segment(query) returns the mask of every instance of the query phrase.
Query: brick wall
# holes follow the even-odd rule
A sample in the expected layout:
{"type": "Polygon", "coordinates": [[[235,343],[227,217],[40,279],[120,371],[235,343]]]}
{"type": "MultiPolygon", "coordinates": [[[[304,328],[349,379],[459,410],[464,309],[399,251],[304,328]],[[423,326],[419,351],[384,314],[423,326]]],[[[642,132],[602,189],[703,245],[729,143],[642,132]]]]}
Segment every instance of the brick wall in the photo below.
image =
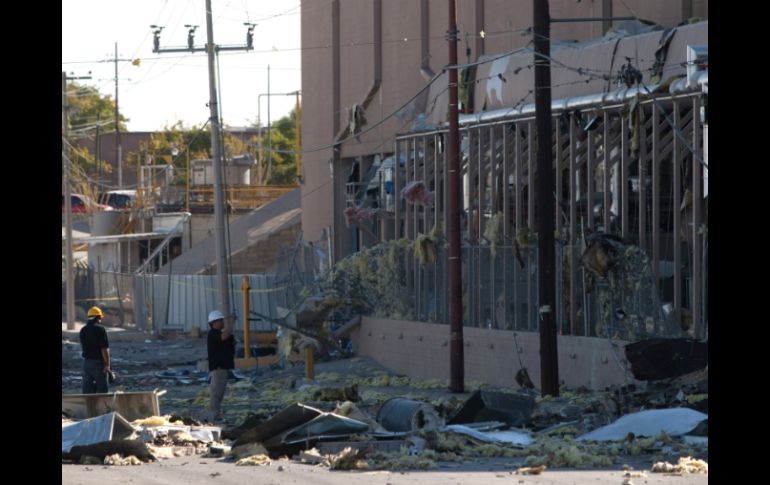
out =
{"type": "Polygon", "coordinates": [[[282,254],[283,250],[291,250],[294,246],[301,228],[299,222],[272,234],[265,239],[259,241],[232,256],[232,273],[237,274],[260,273],[272,273],[276,271],[278,262],[282,254]]]}

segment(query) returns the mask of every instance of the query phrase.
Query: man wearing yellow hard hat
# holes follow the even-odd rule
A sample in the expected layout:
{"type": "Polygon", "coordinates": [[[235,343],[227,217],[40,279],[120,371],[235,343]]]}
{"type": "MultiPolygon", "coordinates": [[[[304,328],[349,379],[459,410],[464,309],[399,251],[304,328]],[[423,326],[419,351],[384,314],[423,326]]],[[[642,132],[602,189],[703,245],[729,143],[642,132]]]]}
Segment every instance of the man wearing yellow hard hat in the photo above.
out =
{"type": "Polygon", "coordinates": [[[95,306],[88,310],[87,317],[87,323],[80,331],[79,336],[84,360],[82,390],[84,394],[108,392],[108,376],[111,371],[110,353],[108,340],[105,328],[99,324],[104,315],[101,309],[95,306]]]}

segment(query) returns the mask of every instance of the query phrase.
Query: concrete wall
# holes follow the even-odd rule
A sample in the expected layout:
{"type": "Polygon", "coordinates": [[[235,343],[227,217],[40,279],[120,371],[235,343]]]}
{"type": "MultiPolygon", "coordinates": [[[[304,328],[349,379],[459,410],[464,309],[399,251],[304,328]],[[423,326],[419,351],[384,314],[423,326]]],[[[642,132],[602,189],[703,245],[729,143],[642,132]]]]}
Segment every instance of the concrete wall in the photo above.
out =
{"type": "MultiPolygon", "coordinates": [[[[449,379],[449,325],[393,320],[364,317],[360,326],[352,335],[355,351],[360,355],[369,356],[392,371],[412,377],[449,379]]],[[[539,334],[532,332],[516,332],[516,341],[512,331],[493,330],[464,327],[464,337],[465,383],[476,381],[499,386],[516,386],[515,375],[520,368],[515,341],[518,345],[522,362],[536,386],[540,388],[539,334]]],[[[626,379],[617,359],[626,364],[623,348],[624,342],[617,342],[615,352],[606,339],[564,336],[558,336],[559,379],[569,387],[585,386],[594,389],[601,389],[613,384],[626,384],[626,379]]],[[[637,383],[629,374],[630,382],[637,383]]]]}
{"type": "Polygon", "coordinates": [[[191,247],[194,247],[203,241],[213,236],[215,224],[215,218],[213,214],[192,214],[190,222],[191,242],[191,247]]]}
{"type": "MultiPolygon", "coordinates": [[[[420,73],[424,57],[428,68],[437,73],[447,64],[448,49],[445,37],[448,21],[447,2],[442,0],[332,0],[324,2],[306,0],[301,3],[303,121],[302,126],[302,150],[313,150],[303,154],[302,225],[305,240],[318,241],[324,228],[332,228],[336,259],[344,257],[349,249],[348,230],[343,222],[344,188],[350,169],[350,157],[393,152],[393,135],[404,129],[409,120],[392,117],[358,138],[341,143],[338,154],[329,147],[347,123],[349,106],[363,102],[375,79],[377,52],[382,49],[381,82],[365,112],[367,129],[389,116],[427,84],[427,77],[420,73]],[[374,42],[378,4],[381,9],[382,42],[378,45],[374,42]],[[427,53],[422,52],[422,36],[429,36],[427,53]],[[427,32],[423,32],[422,13],[427,15],[427,32]]],[[[532,38],[515,31],[532,25],[532,2],[504,0],[458,0],[457,21],[459,33],[458,58],[460,62],[476,61],[480,55],[500,53],[525,46],[532,38]],[[485,33],[483,40],[478,34],[482,29],[485,33]]],[[[708,17],[708,0],[598,0],[578,2],[571,0],[552,0],[549,5],[552,18],[568,18],[631,15],[626,5],[639,17],[671,28],[690,16],[708,17]]],[[[585,40],[601,36],[612,25],[608,22],[552,23],[551,38],[558,40],[585,40]]]]}

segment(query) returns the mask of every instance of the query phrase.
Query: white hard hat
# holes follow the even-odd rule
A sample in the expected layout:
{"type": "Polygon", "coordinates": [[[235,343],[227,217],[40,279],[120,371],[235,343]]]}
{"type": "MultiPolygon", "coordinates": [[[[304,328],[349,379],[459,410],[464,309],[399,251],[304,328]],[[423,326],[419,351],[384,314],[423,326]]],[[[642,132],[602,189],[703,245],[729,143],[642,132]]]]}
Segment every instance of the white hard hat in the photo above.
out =
{"type": "Polygon", "coordinates": [[[221,311],[217,310],[211,311],[208,317],[208,322],[209,324],[217,320],[223,319],[225,318],[221,311]]]}

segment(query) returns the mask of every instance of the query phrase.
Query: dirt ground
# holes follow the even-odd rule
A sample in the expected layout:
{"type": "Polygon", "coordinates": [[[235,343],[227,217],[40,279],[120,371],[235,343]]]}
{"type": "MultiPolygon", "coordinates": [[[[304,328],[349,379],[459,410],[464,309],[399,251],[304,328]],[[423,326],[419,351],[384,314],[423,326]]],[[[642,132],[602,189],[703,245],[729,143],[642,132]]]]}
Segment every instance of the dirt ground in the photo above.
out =
{"type": "MultiPolygon", "coordinates": [[[[177,458],[139,466],[118,467],[97,465],[62,465],[62,485],[102,485],[106,483],[129,483],[155,485],[193,485],[206,484],[233,485],[246,483],[277,484],[345,485],[350,484],[411,485],[453,485],[536,484],[571,485],[576,484],[621,485],[624,480],[622,470],[581,470],[547,469],[543,474],[535,476],[514,474],[518,465],[515,460],[503,458],[480,459],[473,463],[456,464],[452,463],[441,464],[438,470],[423,471],[331,471],[327,468],[303,464],[289,460],[275,460],[270,466],[256,467],[241,467],[220,459],[199,458],[194,456],[177,458]]],[[[704,485],[708,483],[708,474],[693,474],[680,476],[648,473],[646,478],[631,478],[631,484],[680,485],[704,485]]],[[[642,470],[645,462],[637,461],[634,468],[642,470]]]]}

